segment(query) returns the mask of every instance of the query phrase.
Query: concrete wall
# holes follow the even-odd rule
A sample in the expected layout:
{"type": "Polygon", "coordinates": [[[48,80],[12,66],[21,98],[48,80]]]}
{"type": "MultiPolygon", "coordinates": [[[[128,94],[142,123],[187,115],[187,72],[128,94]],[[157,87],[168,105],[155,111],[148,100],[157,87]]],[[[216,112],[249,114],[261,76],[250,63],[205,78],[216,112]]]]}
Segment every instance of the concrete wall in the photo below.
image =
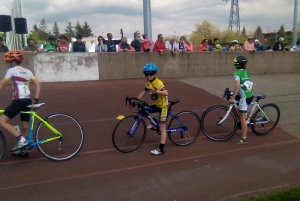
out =
{"type": "MultiPolygon", "coordinates": [[[[300,52],[257,52],[253,53],[245,52],[223,52],[219,53],[213,52],[184,52],[172,57],[171,52],[163,55],[153,52],[149,53],[40,53],[36,55],[26,54],[26,58],[22,65],[32,70],[41,82],[47,82],[81,81],[92,80],[105,80],[116,79],[143,78],[142,70],[145,63],[154,62],[159,68],[158,77],[181,77],[232,74],[235,70],[233,63],[233,59],[238,56],[242,55],[248,58],[248,70],[252,73],[300,73],[300,52]]],[[[0,72],[3,77],[7,69],[3,59],[0,62],[0,72]]],[[[4,54],[0,54],[1,59],[4,54]]]]}

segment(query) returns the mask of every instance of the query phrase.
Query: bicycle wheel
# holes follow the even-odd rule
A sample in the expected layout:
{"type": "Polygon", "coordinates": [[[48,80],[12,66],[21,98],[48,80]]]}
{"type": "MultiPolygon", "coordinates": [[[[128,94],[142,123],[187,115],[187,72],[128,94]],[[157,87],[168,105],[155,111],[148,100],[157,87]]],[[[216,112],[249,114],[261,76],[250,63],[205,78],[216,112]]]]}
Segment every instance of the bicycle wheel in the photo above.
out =
{"type": "Polygon", "coordinates": [[[195,141],[199,135],[200,131],[200,119],[197,114],[191,111],[183,111],[176,114],[176,116],[172,118],[167,128],[171,130],[176,129],[181,129],[185,130],[181,132],[177,131],[173,131],[168,133],[169,139],[175,144],[179,146],[183,146],[188,145],[195,141]]]}
{"type": "Polygon", "coordinates": [[[112,141],[115,148],[119,151],[125,153],[131,152],[137,149],[143,142],[146,136],[147,131],[146,126],[146,125],[143,119],[141,119],[140,123],[137,119],[137,116],[131,115],[133,116],[128,116],[123,119],[119,122],[118,123],[114,129],[112,137],[112,141]]]}
{"type": "Polygon", "coordinates": [[[5,154],[6,147],[6,143],[5,138],[1,130],[0,131],[0,161],[1,161],[5,154]]]}
{"type": "Polygon", "coordinates": [[[275,128],[279,121],[280,117],[280,111],[277,105],[273,104],[266,104],[261,107],[261,110],[259,109],[255,112],[252,118],[250,125],[251,125],[251,129],[255,134],[260,136],[265,135],[269,133],[275,128]]]}
{"type": "MultiPolygon", "coordinates": [[[[61,138],[40,144],[37,147],[41,154],[50,159],[56,161],[62,161],[70,159],[78,153],[82,147],[84,139],[84,134],[82,129],[78,121],[74,118],[66,114],[56,113],[58,114],[53,114],[44,119],[57,130],[62,134],[61,138]]],[[[45,126],[43,122],[40,122],[37,127],[36,132],[36,141],[42,141],[51,138],[56,137],[56,134],[47,127],[45,126]]]]}
{"type": "Polygon", "coordinates": [[[218,105],[217,106],[213,106],[207,109],[203,114],[200,122],[201,128],[204,134],[211,140],[220,142],[225,141],[231,138],[235,133],[237,129],[237,119],[231,110],[230,112],[225,120],[221,123],[219,123],[221,119],[225,116],[228,110],[228,108],[224,106],[218,105]]]}

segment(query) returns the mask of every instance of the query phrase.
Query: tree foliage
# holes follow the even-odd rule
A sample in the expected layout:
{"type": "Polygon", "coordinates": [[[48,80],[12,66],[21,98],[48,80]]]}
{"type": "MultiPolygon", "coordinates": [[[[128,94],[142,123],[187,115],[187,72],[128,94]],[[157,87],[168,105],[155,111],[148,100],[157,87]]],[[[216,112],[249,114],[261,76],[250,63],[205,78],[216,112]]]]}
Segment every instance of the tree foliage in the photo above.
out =
{"type": "Polygon", "coordinates": [[[59,28],[56,21],[55,23],[54,21],[54,24],[52,34],[58,38],[59,38],[60,34],[59,28]]]}
{"type": "Polygon", "coordinates": [[[77,22],[74,28],[75,28],[75,33],[77,34],[81,34],[83,37],[85,34],[84,29],[83,28],[80,24],[78,20],[77,21],[77,22]]]}
{"type": "Polygon", "coordinates": [[[84,35],[82,36],[86,37],[93,36],[92,30],[88,23],[85,21],[82,27],[83,27],[84,33],[84,35]]]}
{"type": "Polygon", "coordinates": [[[66,35],[70,38],[73,37],[75,37],[75,32],[74,28],[71,23],[72,22],[69,22],[65,30],[66,35]]]}
{"type": "Polygon", "coordinates": [[[247,35],[245,27],[243,27],[241,34],[241,35],[246,36],[247,35]]]}
{"type": "Polygon", "coordinates": [[[263,32],[260,26],[258,26],[254,33],[254,37],[257,39],[262,40],[264,38],[263,33],[263,32]]]}
{"type": "Polygon", "coordinates": [[[286,35],[284,26],[283,23],[280,27],[279,32],[278,30],[277,36],[280,37],[286,38],[286,35]]]}

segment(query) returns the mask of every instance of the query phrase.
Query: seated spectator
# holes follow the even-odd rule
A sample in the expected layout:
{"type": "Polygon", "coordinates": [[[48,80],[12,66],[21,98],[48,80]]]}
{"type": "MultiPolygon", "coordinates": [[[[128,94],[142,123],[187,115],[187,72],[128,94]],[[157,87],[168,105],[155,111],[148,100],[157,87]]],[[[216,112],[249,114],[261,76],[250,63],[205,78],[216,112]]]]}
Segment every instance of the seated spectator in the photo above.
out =
{"type": "Polygon", "coordinates": [[[256,51],[264,51],[263,47],[261,45],[259,40],[257,38],[254,42],[254,46],[256,51]]]}
{"type": "Polygon", "coordinates": [[[189,40],[187,40],[186,45],[186,51],[193,51],[193,45],[191,41],[189,40]]]}
{"type": "Polygon", "coordinates": [[[300,51],[300,40],[298,40],[295,46],[294,46],[289,50],[292,51],[300,51]]]}
{"type": "Polygon", "coordinates": [[[207,39],[203,39],[201,43],[198,48],[198,51],[209,51],[208,40],[207,39]]]}
{"type": "Polygon", "coordinates": [[[22,47],[22,50],[29,53],[36,54],[39,52],[43,52],[43,50],[36,45],[34,40],[32,38],[28,38],[27,41],[27,47],[26,45],[23,49],[22,47]]]}
{"type": "Polygon", "coordinates": [[[4,38],[0,37],[0,53],[7,53],[5,52],[9,51],[7,46],[3,45],[3,39],[4,38]]]}
{"type": "Polygon", "coordinates": [[[57,50],[57,38],[55,36],[51,35],[49,35],[48,39],[48,43],[47,41],[43,46],[43,51],[46,52],[56,52],[57,50]]]}
{"type": "Polygon", "coordinates": [[[167,42],[166,40],[165,47],[166,45],[166,50],[171,52],[175,55],[178,54],[179,50],[178,43],[177,44],[176,39],[174,35],[173,37],[171,37],[167,42]]]}
{"type": "Polygon", "coordinates": [[[107,47],[105,39],[101,36],[100,36],[96,39],[98,39],[98,43],[95,47],[95,52],[107,52],[107,47]]]}
{"type": "Polygon", "coordinates": [[[256,50],[254,46],[254,38],[251,34],[249,37],[248,35],[248,40],[244,43],[243,48],[244,52],[245,51],[255,52],[256,50]]]}
{"type": "Polygon", "coordinates": [[[143,40],[140,41],[141,52],[150,52],[150,48],[152,44],[150,40],[148,38],[147,34],[143,34],[143,36],[142,34],[143,40]]]}
{"type": "Polygon", "coordinates": [[[158,38],[155,43],[154,46],[153,51],[156,52],[160,52],[158,53],[162,54],[167,51],[166,46],[163,39],[163,35],[161,33],[160,35],[159,33],[158,38]]]}
{"type": "Polygon", "coordinates": [[[285,49],[284,39],[285,38],[281,37],[277,40],[279,41],[275,43],[273,47],[273,51],[285,51],[284,47],[285,49]]]}
{"type": "Polygon", "coordinates": [[[76,40],[72,45],[70,51],[71,52],[88,52],[88,50],[85,43],[83,42],[82,41],[82,35],[80,34],[78,34],[75,36],[76,40]]]}
{"type": "Polygon", "coordinates": [[[134,32],[134,39],[131,43],[131,45],[135,50],[136,52],[140,52],[141,50],[140,44],[141,46],[140,42],[141,40],[140,36],[140,32],[139,31],[135,31],[137,32],[134,32]]]}
{"type": "Polygon", "coordinates": [[[132,46],[127,43],[127,37],[123,37],[121,40],[121,42],[118,46],[118,52],[135,52],[135,50],[132,46]]]}
{"type": "Polygon", "coordinates": [[[243,51],[241,46],[239,45],[238,40],[233,40],[231,44],[232,44],[230,48],[230,51],[243,51]]]}
{"type": "Polygon", "coordinates": [[[61,52],[69,52],[69,45],[68,38],[65,34],[61,34],[63,35],[60,35],[60,40],[57,45],[58,47],[58,51],[61,52]]]}
{"type": "Polygon", "coordinates": [[[117,52],[116,46],[121,43],[121,40],[111,40],[113,39],[113,35],[111,33],[107,33],[107,37],[108,39],[106,41],[107,48],[107,52],[117,52]]]}
{"type": "Polygon", "coordinates": [[[181,36],[180,38],[180,42],[178,44],[178,48],[180,52],[183,51],[187,51],[186,48],[186,44],[187,40],[186,40],[185,36],[181,36]]]}

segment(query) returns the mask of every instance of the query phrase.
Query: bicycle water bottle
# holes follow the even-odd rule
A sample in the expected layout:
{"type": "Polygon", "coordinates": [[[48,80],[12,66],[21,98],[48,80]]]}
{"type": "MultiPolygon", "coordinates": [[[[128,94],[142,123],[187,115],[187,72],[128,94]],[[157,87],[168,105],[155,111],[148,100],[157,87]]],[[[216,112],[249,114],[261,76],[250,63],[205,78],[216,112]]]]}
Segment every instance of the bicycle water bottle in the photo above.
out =
{"type": "Polygon", "coordinates": [[[20,130],[20,129],[19,125],[15,125],[14,128],[20,133],[21,133],[20,130]]]}

